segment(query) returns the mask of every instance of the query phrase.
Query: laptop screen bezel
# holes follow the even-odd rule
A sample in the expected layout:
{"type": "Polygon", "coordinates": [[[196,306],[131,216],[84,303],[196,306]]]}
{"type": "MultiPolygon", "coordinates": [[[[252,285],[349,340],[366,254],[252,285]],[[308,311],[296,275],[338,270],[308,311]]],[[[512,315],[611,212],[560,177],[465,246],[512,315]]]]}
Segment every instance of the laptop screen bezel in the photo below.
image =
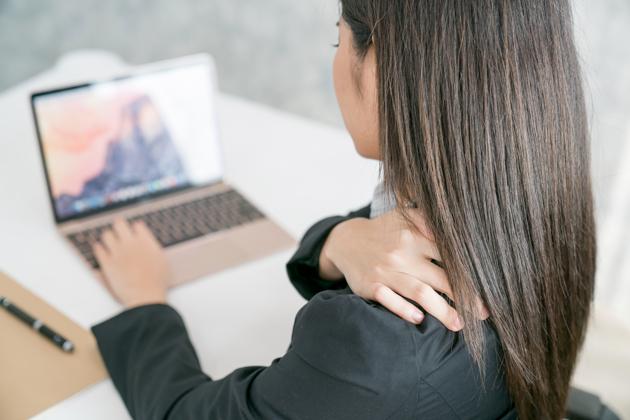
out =
{"type": "Polygon", "coordinates": [[[216,97],[218,93],[215,69],[212,61],[208,55],[198,55],[159,63],[151,64],[126,72],[122,75],[101,80],[38,91],[31,93],[30,102],[37,140],[47,188],[47,193],[56,225],[71,221],[76,221],[115,210],[118,210],[144,202],[178,193],[204,188],[220,183],[223,177],[223,170],[219,177],[202,183],[197,183],[171,188],[167,190],[150,193],[122,202],[110,204],[101,208],[87,210],[83,212],[63,217],[59,216],[55,203],[48,166],[35,103],[38,98],[70,91],[84,89],[104,84],[122,81],[158,73],[167,72],[181,68],[202,65],[208,66],[210,77],[210,86],[209,99],[213,104],[213,110],[215,117],[217,136],[217,146],[221,161],[223,161],[223,152],[218,134],[219,130],[216,108],[216,97]]]}

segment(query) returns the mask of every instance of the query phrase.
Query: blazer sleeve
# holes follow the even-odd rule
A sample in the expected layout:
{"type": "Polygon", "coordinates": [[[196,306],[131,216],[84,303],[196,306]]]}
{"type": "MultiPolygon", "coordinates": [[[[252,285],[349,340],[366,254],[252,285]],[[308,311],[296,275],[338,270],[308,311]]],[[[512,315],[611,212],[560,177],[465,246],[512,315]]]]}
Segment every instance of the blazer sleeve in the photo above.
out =
{"type": "MultiPolygon", "coordinates": [[[[400,361],[413,356],[413,350],[392,352],[386,344],[402,340],[399,332],[365,313],[368,304],[356,296],[325,296],[333,291],[320,294],[299,311],[295,321],[291,346],[283,357],[275,359],[269,367],[257,366],[239,368],[221,379],[215,380],[203,373],[181,317],[168,305],[151,305],[134,308],[92,328],[110,376],[133,419],[223,420],[284,419],[317,420],[387,418],[409,394],[393,396],[390,390],[401,385],[401,375],[415,378],[415,373],[407,374],[408,366],[402,370],[400,361]]],[[[404,339],[400,349],[410,349],[404,339]]],[[[412,393],[413,382],[405,384],[412,393]]]]}
{"type": "Polygon", "coordinates": [[[286,266],[287,273],[291,282],[300,295],[309,300],[316,294],[324,290],[338,290],[348,287],[345,279],[334,281],[325,280],[319,276],[319,259],[321,251],[326,240],[332,229],[340,223],[350,219],[360,217],[369,218],[370,212],[370,204],[360,209],[352,212],[344,216],[335,216],[329,217],[318,222],[309,228],[301,240],[297,250],[289,261],[286,266]]]}

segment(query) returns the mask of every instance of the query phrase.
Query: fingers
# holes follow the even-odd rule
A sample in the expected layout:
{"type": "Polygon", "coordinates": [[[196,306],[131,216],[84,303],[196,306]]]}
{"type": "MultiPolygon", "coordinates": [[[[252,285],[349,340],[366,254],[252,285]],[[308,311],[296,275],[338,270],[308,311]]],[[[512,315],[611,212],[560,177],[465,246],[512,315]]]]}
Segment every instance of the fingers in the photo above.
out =
{"type": "Polygon", "coordinates": [[[390,284],[395,284],[395,292],[416,302],[427,312],[433,316],[449,329],[453,331],[459,331],[463,328],[463,324],[460,319],[455,309],[449,305],[447,301],[441,296],[429,285],[405,273],[391,273],[392,278],[390,284]]]}
{"type": "Polygon", "coordinates": [[[106,277],[105,272],[108,268],[111,262],[111,256],[102,244],[97,241],[93,246],[93,253],[101,268],[101,270],[97,276],[100,283],[112,294],[112,289],[106,277]]]}
{"type": "Polygon", "coordinates": [[[133,234],[131,227],[126,220],[122,218],[119,218],[114,221],[113,225],[113,229],[118,238],[122,240],[126,240],[130,238],[133,234]]]}
{"type": "Polygon", "coordinates": [[[134,234],[128,222],[125,219],[119,218],[114,221],[111,228],[107,229],[102,233],[99,241],[103,247],[105,252],[110,255],[117,252],[121,247],[122,244],[127,242],[132,239],[134,234]]]}
{"type": "Polygon", "coordinates": [[[135,233],[144,240],[158,247],[161,247],[161,245],[158,241],[153,233],[148,227],[144,221],[141,220],[134,222],[132,226],[135,233]]]}
{"type": "Polygon", "coordinates": [[[135,233],[145,236],[151,233],[149,229],[146,224],[141,220],[139,220],[134,222],[132,226],[135,233]]]}
{"type": "Polygon", "coordinates": [[[110,258],[109,252],[107,251],[101,243],[97,242],[93,245],[93,251],[94,255],[99,263],[102,265],[110,258]]]}
{"type": "Polygon", "coordinates": [[[412,223],[419,229],[415,230],[407,224],[400,227],[401,243],[405,248],[414,248],[416,254],[420,254],[425,256],[430,259],[441,261],[441,256],[434,239],[425,225],[418,226],[418,223],[424,223],[424,219],[419,216],[417,211],[413,211],[411,214],[412,218],[412,223]]]}
{"type": "Polygon", "coordinates": [[[421,258],[419,258],[413,261],[413,266],[406,269],[402,272],[416,278],[417,281],[421,281],[431,286],[435,290],[445,294],[452,300],[454,300],[454,295],[445,271],[437,265],[425,260],[421,258]]]}
{"type": "Polygon", "coordinates": [[[395,293],[388,287],[383,284],[377,284],[375,286],[373,299],[398,316],[406,320],[415,324],[419,324],[424,318],[424,314],[413,305],[397,294],[395,293]]]}
{"type": "MultiPolygon", "coordinates": [[[[133,240],[138,239],[143,240],[160,248],[161,246],[151,231],[143,221],[137,221],[130,225],[127,220],[120,218],[114,221],[111,229],[107,229],[102,233],[99,241],[101,255],[109,254],[110,255],[119,251],[125,244],[129,245],[133,240]]],[[[95,250],[96,253],[96,245],[95,250]]]]}
{"type": "MultiPolygon", "coordinates": [[[[449,282],[445,270],[436,265],[422,260],[419,265],[413,268],[408,272],[403,273],[415,278],[415,280],[429,285],[434,291],[442,293],[448,296],[452,301],[455,300],[453,291],[449,282]],[[411,273],[419,273],[417,274],[409,274],[411,273]]],[[[477,318],[481,320],[487,319],[490,315],[488,310],[481,299],[482,298],[476,297],[477,313],[477,318]]]]}
{"type": "Polygon", "coordinates": [[[410,218],[417,230],[411,232],[414,240],[421,249],[423,255],[430,259],[441,261],[441,257],[437,247],[435,238],[428,226],[426,220],[420,211],[416,210],[411,210],[409,213],[410,218]]]}
{"type": "Polygon", "coordinates": [[[433,259],[439,261],[443,260],[442,259],[436,244],[429,239],[423,236],[420,236],[415,238],[421,252],[421,254],[429,259],[433,259]]]}
{"type": "Polygon", "coordinates": [[[114,231],[110,229],[107,229],[107,230],[103,232],[100,238],[101,243],[110,254],[116,249],[117,241],[117,237],[114,231]]]}

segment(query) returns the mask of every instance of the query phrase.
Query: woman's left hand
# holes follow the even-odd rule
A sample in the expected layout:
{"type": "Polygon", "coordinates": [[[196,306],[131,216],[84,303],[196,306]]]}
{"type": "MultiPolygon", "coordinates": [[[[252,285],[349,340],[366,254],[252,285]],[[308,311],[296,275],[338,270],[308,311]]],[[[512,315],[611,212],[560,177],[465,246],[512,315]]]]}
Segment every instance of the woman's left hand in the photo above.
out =
{"type": "Polygon", "coordinates": [[[100,265],[106,286],[115,298],[127,307],[131,307],[166,302],[166,293],[168,282],[171,276],[171,271],[163,249],[152,233],[143,222],[136,222],[131,225],[125,220],[119,219],[114,222],[112,229],[103,233],[99,242],[94,245],[94,253],[100,265]]]}

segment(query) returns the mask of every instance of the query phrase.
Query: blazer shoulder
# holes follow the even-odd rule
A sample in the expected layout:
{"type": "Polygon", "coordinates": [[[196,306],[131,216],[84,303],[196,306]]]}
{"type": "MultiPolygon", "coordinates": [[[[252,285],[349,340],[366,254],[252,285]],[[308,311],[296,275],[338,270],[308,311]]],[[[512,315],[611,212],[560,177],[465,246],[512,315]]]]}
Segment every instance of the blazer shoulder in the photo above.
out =
{"type": "Polygon", "coordinates": [[[483,363],[480,365],[475,361],[465,340],[462,332],[451,332],[436,319],[428,314],[420,325],[414,327],[415,332],[413,336],[416,345],[420,378],[422,382],[417,415],[435,417],[454,416],[460,418],[503,418],[502,414],[512,409],[512,402],[508,392],[502,365],[502,351],[499,338],[489,322],[482,321],[482,329],[484,336],[484,347],[482,353],[483,363]]]}
{"type": "Polygon", "coordinates": [[[461,332],[452,332],[428,313],[421,325],[414,325],[400,318],[379,304],[359,297],[347,289],[319,292],[298,312],[293,332],[292,348],[299,357],[314,368],[338,380],[368,390],[398,418],[417,416],[423,417],[498,418],[500,413],[510,409],[511,403],[502,373],[498,338],[487,323],[483,326],[486,337],[484,382],[471,355],[461,332]]]}
{"type": "Polygon", "coordinates": [[[318,293],[298,313],[293,331],[292,348],[302,358],[314,367],[336,376],[340,380],[359,386],[368,388],[375,393],[399,400],[409,394],[415,388],[418,379],[412,330],[406,322],[379,305],[359,297],[346,288],[341,290],[330,290],[318,293]]]}

